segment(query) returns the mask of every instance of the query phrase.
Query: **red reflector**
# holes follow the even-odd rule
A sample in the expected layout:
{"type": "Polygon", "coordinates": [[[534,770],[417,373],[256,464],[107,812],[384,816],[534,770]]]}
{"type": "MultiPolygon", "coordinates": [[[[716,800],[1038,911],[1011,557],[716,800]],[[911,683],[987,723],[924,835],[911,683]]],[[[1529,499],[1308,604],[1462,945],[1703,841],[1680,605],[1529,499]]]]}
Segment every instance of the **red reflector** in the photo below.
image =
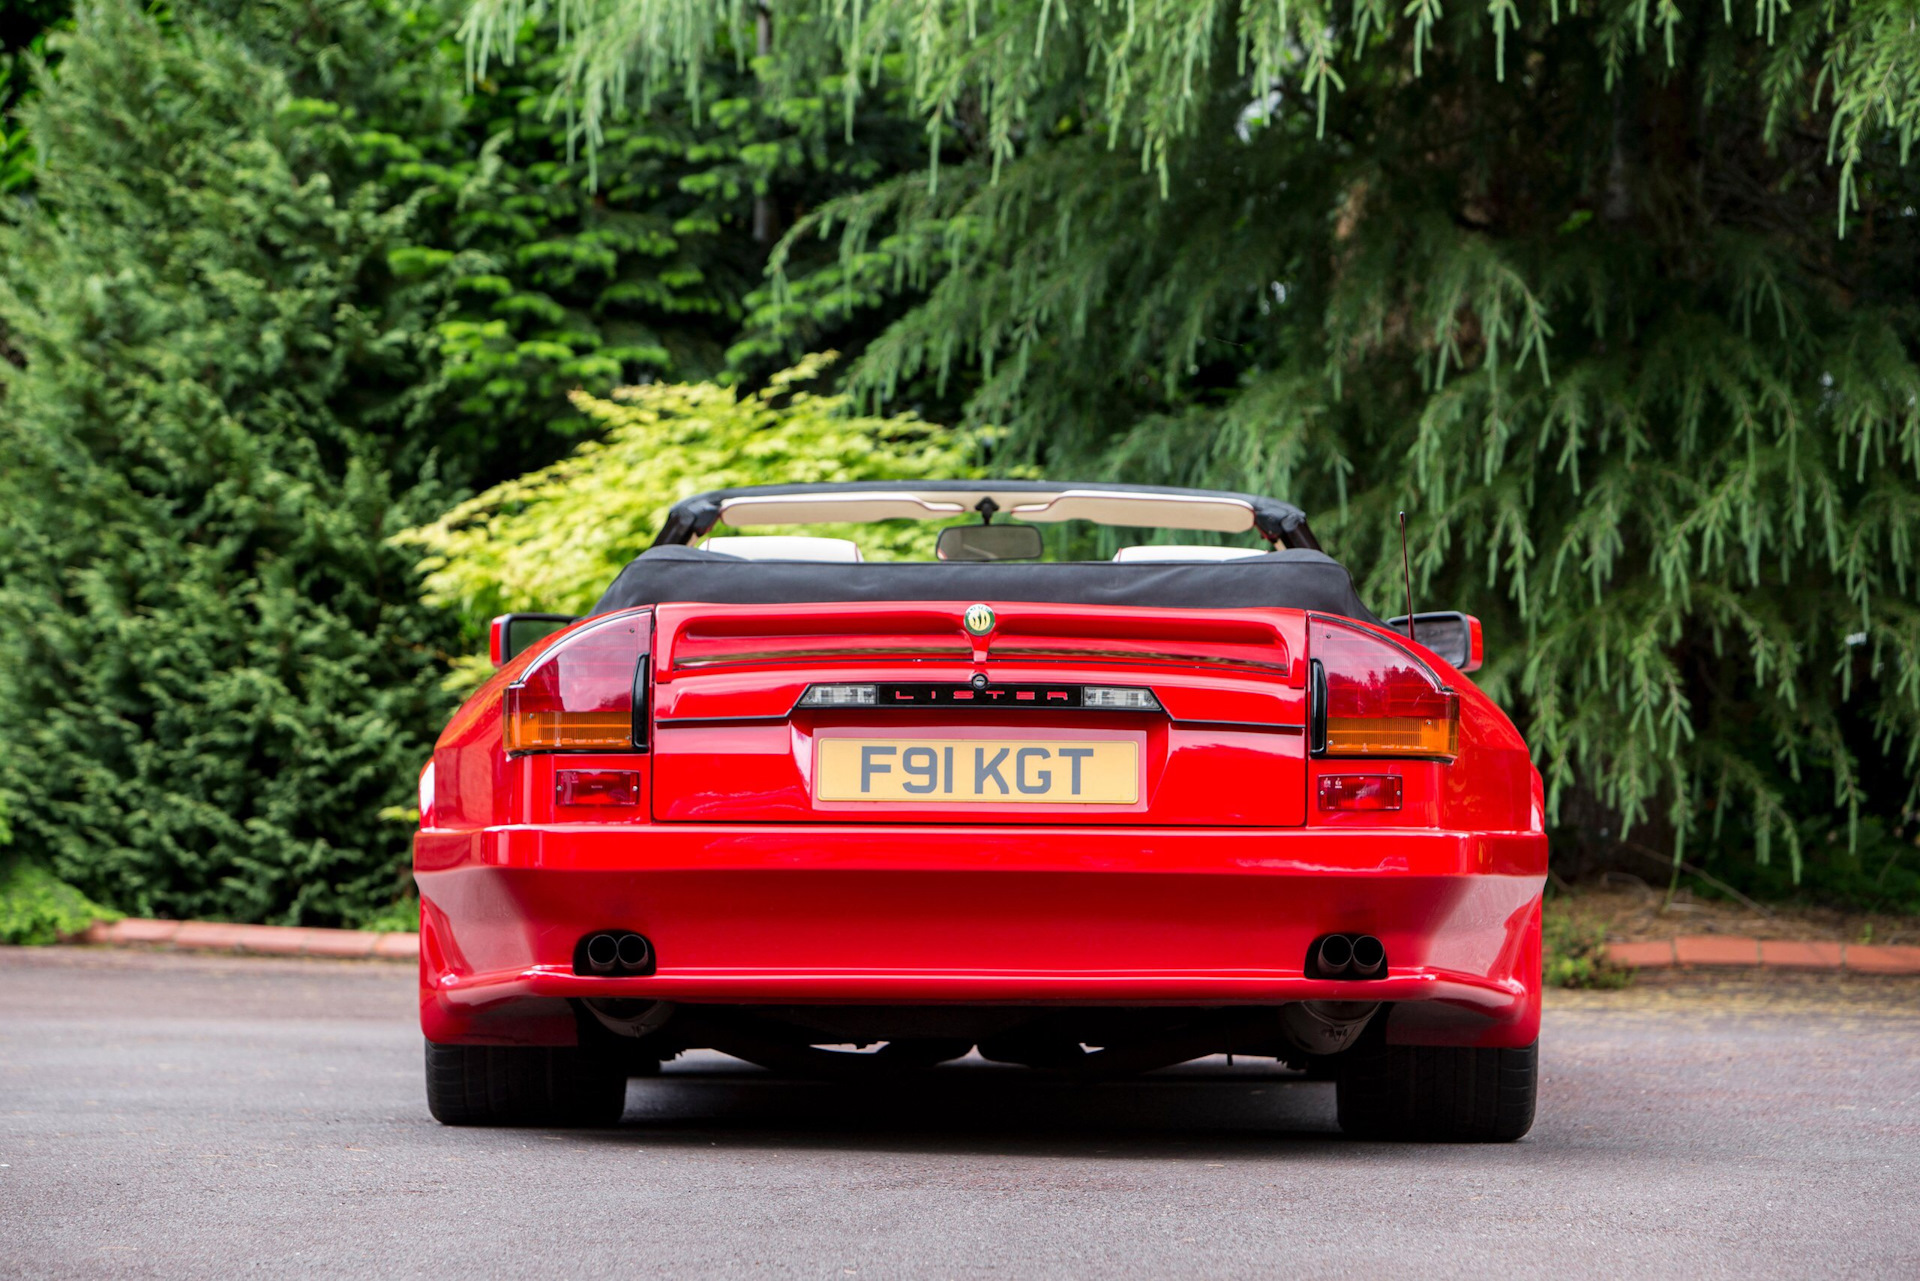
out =
{"type": "Polygon", "coordinates": [[[593,771],[561,769],[555,772],[556,798],[559,804],[579,806],[624,806],[637,804],[639,799],[639,776],[637,772],[622,770],[593,771]]]}
{"type": "Polygon", "coordinates": [[[1402,778],[1390,775],[1327,775],[1319,778],[1318,793],[1319,808],[1324,811],[1346,810],[1357,811],[1396,811],[1402,809],[1402,778]]]}

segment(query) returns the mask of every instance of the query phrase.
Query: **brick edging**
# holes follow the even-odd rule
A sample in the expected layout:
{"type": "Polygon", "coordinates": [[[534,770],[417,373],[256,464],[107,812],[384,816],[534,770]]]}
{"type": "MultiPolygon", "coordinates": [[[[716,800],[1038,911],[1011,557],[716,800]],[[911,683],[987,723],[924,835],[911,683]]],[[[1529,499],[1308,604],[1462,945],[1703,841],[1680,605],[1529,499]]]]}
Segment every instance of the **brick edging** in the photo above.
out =
{"type": "Polygon", "coordinates": [[[1638,969],[1714,967],[1748,967],[1789,970],[1842,971],[1867,974],[1920,975],[1920,947],[1754,939],[1748,936],[1681,936],[1667,941],[1606,944],[1605,959],[1617,965],[1638,969]]]}
{"type": "Polygon", "coordinates": [[[412,960],[418,957],[417,933],[234,924],[196,921],[185,922],[128,918],[112,923],[97,922],[74,941],[97,944],[161,946],[181,950],[233,952],[267,955],[412,960]]]}

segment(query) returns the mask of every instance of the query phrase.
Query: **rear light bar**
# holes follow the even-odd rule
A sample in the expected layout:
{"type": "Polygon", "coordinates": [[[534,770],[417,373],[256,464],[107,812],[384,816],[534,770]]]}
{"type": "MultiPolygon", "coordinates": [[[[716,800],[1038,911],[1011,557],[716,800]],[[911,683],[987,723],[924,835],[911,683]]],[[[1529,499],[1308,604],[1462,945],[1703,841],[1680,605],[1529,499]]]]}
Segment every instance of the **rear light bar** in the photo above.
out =
{"type": "Polygon", "coordinates": [[[1396,757],[1451,761],[1458,753],[1458,697],[1412,651],[1381,634],[1315,615],[1311,620],[1309,647],[1312,677],[1312,748],[1322,757],[1396,757]]]}
{"type": "Polygon", "coordinates": [[[618,614],[569,634],[547,649],[503,695],[503,746],[508,753],[571,751],[630,751],[644,747],[647,710],[647,652],[651,631],[650,613],[618,614]]]}
{"type": "Polygon", "coordinates": [[[812,708],[876,707],[957,707],[1072,708],[1127,711],[1162,711],[1162,706],[1151,689],[1134,687],[1043,685],[994,685],[982,679],[970,684],[892,683],[818,683],[807,686],[796,706],[812,708]]]}

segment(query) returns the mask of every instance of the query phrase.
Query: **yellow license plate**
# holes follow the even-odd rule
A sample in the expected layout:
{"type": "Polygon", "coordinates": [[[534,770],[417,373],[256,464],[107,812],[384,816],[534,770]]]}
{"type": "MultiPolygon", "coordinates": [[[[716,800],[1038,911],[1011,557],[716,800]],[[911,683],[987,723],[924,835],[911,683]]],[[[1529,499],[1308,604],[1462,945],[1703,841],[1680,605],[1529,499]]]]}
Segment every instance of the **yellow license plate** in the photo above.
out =
{"type": "Polygon", "coordinates": [[[813,792],[817,800],[946,803],[988,802],[1072,804],[1135,804],[1139,795],[1138,743],[1130,741],[1061,742],[1024,740],[927,740],[834,738],[819,741],[813,792]]]}

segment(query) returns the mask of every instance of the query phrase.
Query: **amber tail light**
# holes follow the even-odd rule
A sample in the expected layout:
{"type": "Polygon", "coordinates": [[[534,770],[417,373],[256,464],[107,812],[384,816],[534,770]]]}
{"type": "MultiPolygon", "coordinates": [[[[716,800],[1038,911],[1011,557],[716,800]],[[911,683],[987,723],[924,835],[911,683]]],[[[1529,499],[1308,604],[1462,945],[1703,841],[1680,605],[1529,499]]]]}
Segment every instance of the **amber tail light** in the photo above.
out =
{"type": "Polygon", "coordinates": [[[645,660],[650,637],[651,615],[643,612],[615,615],[583,628],[555,642],[503,695],[503,746],[508,753],[563,751],[631,751],[645,746],[647,676],[645,660]]]}
{"type": "Polygon", "coordinates": [[[1313,745],[1317,754],[1327,757],[1389,757],[1452,760],[1458,752],[1458,697],[1422,661],[1404,647],[1380,635],[1328,619],[1314,617],[1310,637],[1314,704],[1313,745]]]}

